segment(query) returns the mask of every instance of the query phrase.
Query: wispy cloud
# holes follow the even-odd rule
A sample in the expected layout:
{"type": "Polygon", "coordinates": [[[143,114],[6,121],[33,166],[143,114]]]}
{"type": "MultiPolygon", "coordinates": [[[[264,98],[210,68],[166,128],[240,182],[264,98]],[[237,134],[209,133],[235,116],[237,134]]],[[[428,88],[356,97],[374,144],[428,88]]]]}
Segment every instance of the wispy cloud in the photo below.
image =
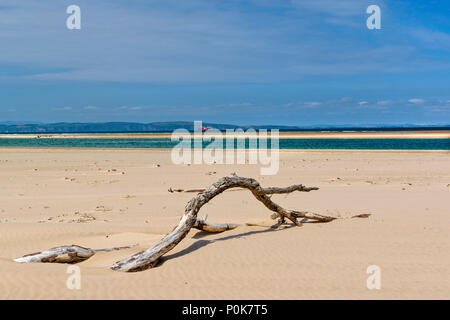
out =
{"type": "Polygon", "coordinates": [[[320,106],[321,104],[321,102],[305,102],[304,105],[312,107],[320,106]]]}
{"type": "MultiPolygon", "coordinates": [[[[0,8],[0,39],[3,45],[0,51],[0,90],[2,94],[2,104],[40,120],[128,120],[203,119],[238,123],[247,117],[249,122],[310,123],[321,121],[335,122],[350,121],[401,121],[449,119],[447,98],[436,101],[449,86],[448,75],[450,71],[448,5],[404,3],[376,0],[382,9],[383,30],[371,31],[366,28],[366,7],[374,2],[369,0],[195,0],[186,1],[174,0],[76,0],[82,11],[82,30],[69,30],[65,27],[66,7],[71,1],[2,0],[0,8]],[[422,7],[428,5],[433,14],[423,15],[422,7]],[[441,109],[438,117],[431,115],[441,109]]],[[[11,119],[5,107],[0,107],[0,118],[11,119]]]]}
{"type": "MultiPolygon", "coordinates": [[[[0,52],[0,62],[14,63],[18,66],[33,65],[41,66],[23,75],[30,79],[43,80],[73,80],[175,83],[184,82],[261,82],[299,79],[309,75],[340,75],[365,74],[369,72],[400,72],[430,68],[429,57],[417,54],[415,45],[402,40],[405,36],[390,29],[390,34],[384,34],[384,41],[373,46],[366,38],[370,35],[365,27],[366,8],[370,1],[339,0],[306,0],[280,1],[256,0],[239,2],[231,1],[224,5],[222,1],[210,0],[180,1],[139,1],[131,3],[123,0],[99,1],[78,0],[77,4],[82,8],[82,30],[67,31],[63,22],[66,16],[64,7],[49,2],[4,0],[6,6],[16,6],[12,12],[0,12],[0,37],[9,43],[0,52]],[[356,24],[357,30],[337,30],[326,21],[356,24]]],[[[434,35],[436,42],[446,43],[445,34],[434,35]]]]}
{"type": "Polygon", "coordinates": [[[126,111],[124,110],[132,111],[136,111],[148,109],[151,107],[141,106],[121,106],[114,109],[119,110],[126,111]]]}
{"type": "Polygon", "coordinates": [[[58,107],[52,109],[55,111],[71,111],[73,108],[69,106],[65,106],[63,107],[58,107]]]}
{"type": "Polygon", "coordinates": [[[415,28],[410,31],[412,35],[420,41],[426,44],[428,48],[446,50],[450,50],[450,33],[445,32],[441,31],[431,30],[424,28],[415,28]]]}
{"type": "Polygon", "coordinates": [[[413,99],[409,99],[408,102],[415,104],[421,104],[425,102],[425,100],[417,98],[411,98],[413,99]]]}
{"type": "Polygon", "coordinates": [[[322,13],[331,16],[342,16],[346,17],[351,16],[361,15],[361,12],[365,12],[365,8],[367,7],[366,1],[342,0],[337,1],[333,0],[292,0],[292,4],[302,10],[307,10],[313,12],[322,13]]]}
{"type": "Polygon", "coordinates": [[[99,108],[95,106],[86,106],[82,109],[87,110],[98,110],[99,108]]]}
{"type": "Polygon", "coordinates": [[[231,107],[250,107],[254,105],[251,103],[245,102],[241,102],[243,103],[232,103],[228,105],[231,107]]]}

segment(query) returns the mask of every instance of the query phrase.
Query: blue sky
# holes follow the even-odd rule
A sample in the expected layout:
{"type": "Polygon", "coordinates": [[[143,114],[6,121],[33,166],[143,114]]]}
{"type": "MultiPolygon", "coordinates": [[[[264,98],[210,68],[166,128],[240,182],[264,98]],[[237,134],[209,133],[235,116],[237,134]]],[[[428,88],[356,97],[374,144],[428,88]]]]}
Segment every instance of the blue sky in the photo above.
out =
{"type": "Polygon", "coordinates": [[[73,122],[131,121],[142,122],[188,120],[243,124],[276,124],[293,125],[450,124],[450,5],[449,1],[309,0],[188,0],[69,0],[1,0],[0,8],[0,121],[73,122]],[[66,8],[73,3],[81,7],[81,30],[67,30],[66,25],[66,8]],[[381,30],[370,30],[366,28],[367,8],[371,3],[381,7],[381,30]]]}

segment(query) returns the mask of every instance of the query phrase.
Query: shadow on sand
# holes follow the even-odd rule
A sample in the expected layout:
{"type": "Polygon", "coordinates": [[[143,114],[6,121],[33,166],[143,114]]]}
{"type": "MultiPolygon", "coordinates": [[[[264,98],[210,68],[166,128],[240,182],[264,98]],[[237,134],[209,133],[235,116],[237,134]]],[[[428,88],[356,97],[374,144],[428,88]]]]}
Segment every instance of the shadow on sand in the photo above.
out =
{"type": "MultiPolygon", "coordinates": [[[[178,258],[202,248],[212,243],[220,241],[224,241],[259,234],[274,232],[278,232],[296,227],[293,223],[288,225],[283,225],[286,227],[280,229],[273,228],[278,225],[274,225],[265,229],[257,231],[250,231],[243,233],[231,235],[226,236],[221,238],[210,240],[199,240],[195,242],[188,247],[176,253],[168,255],[161,257],[160,261],[156,267],[163,265],[167,261],[173,259],[178,258]]],[[[213,234],[204,231],[200,231],[194,235],[192,239],[201,239],[209,236],[213,236],[213,234]]],[[[303,219],[300,223],[324,223],[319,221],[312,221],[307,219],[303,219]]]]}

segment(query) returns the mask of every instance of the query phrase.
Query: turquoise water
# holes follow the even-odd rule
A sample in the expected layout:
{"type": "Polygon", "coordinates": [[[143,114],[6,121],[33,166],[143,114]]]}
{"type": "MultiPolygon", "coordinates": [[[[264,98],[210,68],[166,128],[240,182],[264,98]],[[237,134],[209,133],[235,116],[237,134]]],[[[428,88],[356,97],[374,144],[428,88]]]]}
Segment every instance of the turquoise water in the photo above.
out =
{"type": "MultiPolygon", "coordinates": [[[[343,149],[366,150],[372,149],[379,150],[450,150],[450,139],[279,139],[279,149],[343,149]]],[[[137,139],[129,138],[61,138],[30,139],[16,138],[0,138],[0,147],[38,147],[89,148],[153,148],[157,149],[166,148],[172,148],[178,144],[178,142],[173,142],[167,138],[141,138],[137,139]]],[[[204,142],[203,147],[207,146],[210,142],[204,142]]],[[[248,148],[248,139],[246,142],[246,148],[248,148]]],[[[267,144],[270,148],[270,139],[267,144]]]]}

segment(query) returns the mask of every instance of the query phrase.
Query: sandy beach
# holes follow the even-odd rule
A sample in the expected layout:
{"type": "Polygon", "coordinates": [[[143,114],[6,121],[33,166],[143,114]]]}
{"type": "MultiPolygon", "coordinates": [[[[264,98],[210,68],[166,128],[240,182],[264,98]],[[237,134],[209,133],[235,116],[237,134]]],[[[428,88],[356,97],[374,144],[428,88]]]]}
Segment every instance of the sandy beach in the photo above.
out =
{"type": "Polygon", "coordinates": [[[0,156],[0,299],[433,299],[450,299],[450,153],[446,151],[427,152],[423,151],[298,151],[280,152],[280,172],[273,176],[259,176],[259,165],[173,165],[169,152],[162,150],[134,150],[26,149],[2,148],[0,156]],[[218,234],[210,234],[193,229],[183,241],[164,257],[160,265],[150,270],[134,273],[120,273],[107,269],[113,262],[150,247],[177,224],[192,193],[168,193],[169,188],[203,188],[234,172],[241,176],[256,178],[264,186],[286,186],[299,183],[320,187],[317,192],[274,195],[273,199],[285,208],[310,211],[342,218],[328,223],[304,223],[302,227],[292,227],[281,229],[244,225],[249,222],[269,226],[271,213],[247,191],[227,191],[200,210],[200,216],[208,215],[208,221],[242,224],[237,229],[218,234]],[[13,262],[14,258],[57,246],[75,244],[93,248],[138,245],[130,249],[100,253],[81,263],[81,290],[69,290],[66,285],[67,264],[21,264],[13,262]],[[372,264],[381,268],[381,290],[370,290],[366,287],[367,269],[372,264]],[[368,219],[349,219],[357,214],[372,214],[368,219]]]}

